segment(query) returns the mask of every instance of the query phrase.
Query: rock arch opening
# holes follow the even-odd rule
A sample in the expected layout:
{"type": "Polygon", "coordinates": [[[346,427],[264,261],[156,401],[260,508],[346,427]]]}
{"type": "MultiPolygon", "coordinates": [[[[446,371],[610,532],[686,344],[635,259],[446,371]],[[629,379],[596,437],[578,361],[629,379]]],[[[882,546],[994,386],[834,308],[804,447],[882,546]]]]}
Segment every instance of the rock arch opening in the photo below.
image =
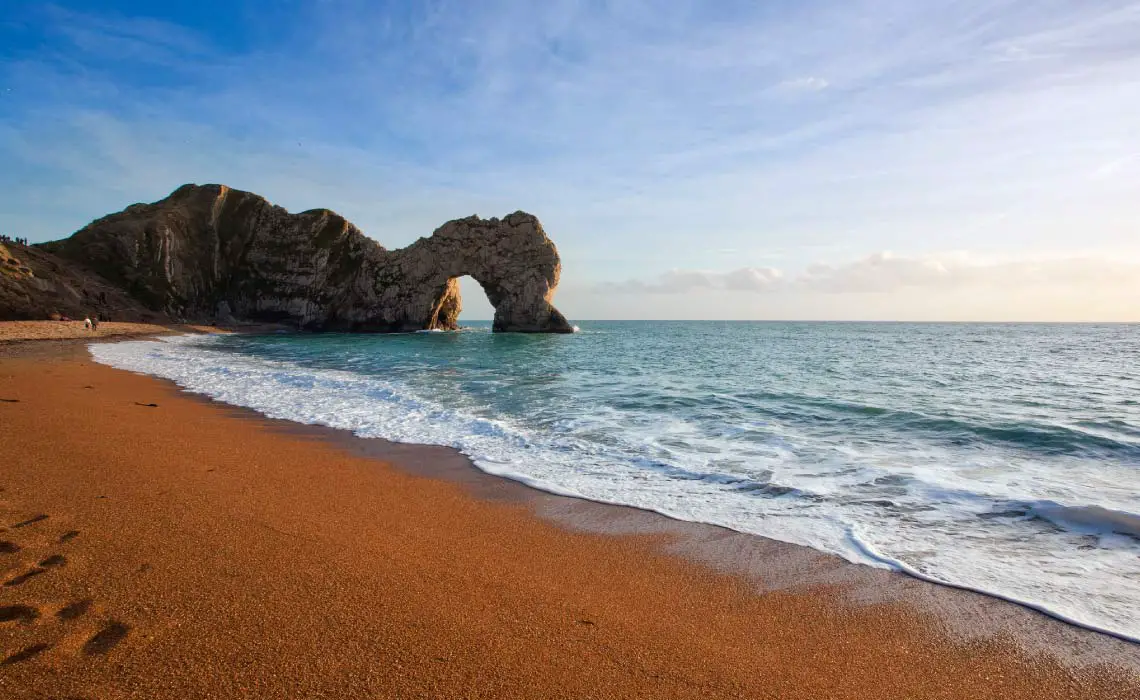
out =
{"type": "Polygon", "coordinates": [[[574,329],[551,302],[559,281],[561,267],[556,249],[535,217],[520,211],[505,218],[485,220],[474,217],[452,221],[399,253],[424,260],[424,265],[408,265],[423,271],[422,282],[409,285],[430,290],[429,302],[421,307],[427,311],[420,327],[448,330],[457,328],[463,305],[459,278],[469,277],[481,288],[494,312],[492,330],[498,332],[537,332],[571,333],[574,329]]]}
{"type": "Polygon", "coordinates": [[[513,302],[510,286],[491,282],[484,283],[474,274],[458,274],[446,279],[438,288],[437,294],[432,301],[430,318],[425,326],[430,329],[454,330],[460,327],[461,316],[469,320],[491,320],[493,330],[517,330],[512,322],[512,310],[519,305],[513,302]]]}
{"type": "Polygon", "coordinates": [[[457,277],[459,290],[462,304],[459,312],[458,321],[461,326],[473,323],[490,323],[493,319],[495,312],[495,307],[490,301],[482,285],[474,278],[468,275],[457,277]]]}

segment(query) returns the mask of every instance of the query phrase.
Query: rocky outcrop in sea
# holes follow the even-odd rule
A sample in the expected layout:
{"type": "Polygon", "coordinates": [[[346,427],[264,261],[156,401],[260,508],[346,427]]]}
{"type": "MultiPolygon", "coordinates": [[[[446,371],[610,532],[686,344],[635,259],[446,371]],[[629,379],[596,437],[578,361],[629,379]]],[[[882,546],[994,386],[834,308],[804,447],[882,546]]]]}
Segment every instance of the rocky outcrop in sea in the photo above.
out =
{"type": "MultiPolygon", "coordinates": [[[[173,319],[278,322],[309,330],[367,332],[385,332],[456,328],[461,305],[457,278],[468,274],[481,284],[495,310],[494,331],[571,332],[573,327],[551,303],[561,270],[558,252],[536,217],[519,211],[502,219],[465,218],[446,223],[432,234],[400,250],[386,250],[336,213],[323,208],[292,214],[255,194],[219,185],[184,185],[160,202],[133,205],[95,221],[67,239],[33,247],[40,256],[53,259],[74,278],[90,277],[88,286],[115,289],[117,309],[102,312],[128,318],[148,312],[173,319]]],[[[3,308],[4,288],[0,286],[0,317],[26,318],[44,313],[53,305],[98,314],[99,299],[81,290],[72,295],[53,294],[19,310],[3,308]]],[[[27,286],[14,276],[0,277],[0,285],[27,286]]]]}

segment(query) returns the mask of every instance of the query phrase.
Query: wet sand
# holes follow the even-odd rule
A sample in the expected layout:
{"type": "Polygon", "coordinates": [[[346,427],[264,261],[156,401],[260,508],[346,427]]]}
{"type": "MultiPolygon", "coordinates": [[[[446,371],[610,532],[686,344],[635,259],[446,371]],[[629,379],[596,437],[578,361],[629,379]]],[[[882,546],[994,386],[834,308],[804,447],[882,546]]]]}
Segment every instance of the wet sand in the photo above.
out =
{"type": "Polygon", "coordinates": [[[1140,648],[1077,629],[1006,603],[839,561],[801,548],[644,513],[542,494],[477,472],[452,450],[355,439],[335,431],[291,426],[187,395],[168,383],[94,364],[80,344],[22,344],[0,350],[0,698],[500,698],[1140,698],[1140,648]]]}

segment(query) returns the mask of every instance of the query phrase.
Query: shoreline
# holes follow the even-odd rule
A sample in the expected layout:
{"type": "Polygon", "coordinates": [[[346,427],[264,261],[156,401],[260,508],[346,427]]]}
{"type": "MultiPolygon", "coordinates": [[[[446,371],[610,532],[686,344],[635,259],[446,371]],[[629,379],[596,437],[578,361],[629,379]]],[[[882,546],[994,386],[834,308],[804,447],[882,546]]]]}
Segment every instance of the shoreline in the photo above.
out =
{"type": "Polygon", "coordinates": [[[286,424],[275,428],[286,433],[310,435],[415,474],[462,484],[478,497],[488,499],[503,498],[530,506],[535,515],[564,528],[612,536],[635,534],[663,535],[671,540],[658,548],[663,552],[753,582],[760,593],[776,590],[806,590],[816,586],[840,585],[851,588],[851,604],[896,603],[910,604],[935,617],[951,608],[956,621],[940,620],[942,630],[964,642],[1011,636],[1020,649],[1052,656],[1063,664],[1080,667],[1090,663],[1087,653],[1073,655],[1076,640],[1090,634],[1096,651],[1094,664],[1112,658],[1140,674],[1140,644],[1125,635],[1071,620],[1036,605],[965,585],[941,581],[903,567],[890,569],[867,566],[821,550],[702,521],[684,520],[655,510],[550,491],[513,478],[481,470],[467,455],[451,447],[390,441],[382,438],[362,438],[342,429],[269,418],[249,408],[231,405],[178,387],[200,401],[235,410],[239,418],[286,424]],[[402,457],[402,453],[417,453],[428,450],[448,453],[425,465],[418,456],[402,457]],[[793,571],[773,572],[769,567],[773,560],[794,561],[793,571]],[[1014,607],[1001,625],[994,624],[993,608],[1014,607]],[[957,593],[966,595],[949,607],[943,598],[957,593]],[[962,624],[961,615],[969,615],[970,632],[962,624]],[[725,553],[724,542],[733,540],[731,553],[725,553]]]}
{"type": "MultiPolygon", "coordinates": [[[[233,520],[233,511],[193,495],[208,492],[224,503],[243,503],[248,491],[257,492],[258,520],[246,527],[244,514],[229,524],[259,538],[278,530],[290,535],[278,544],[292,556],[322,537],[342,548],[346,555],[314,557],[329,569],[312,580],[319,586],[282,599],[312,602],[350,593],[324,591],[332,571],[361,574],[353,582],[364,590],[375,575],[410,576],[426,588],[464,598],[471,607],[511,586],[544,594],[511,598],[515,604],[482,611],[492,617],[525,610],[543,620],[566,604],[596,608],[569,629],[596,635],[624,630],[600,650],[586,642],[589,662],[634,683],[613,666],[617,644],[633,659],[650,651],[662,659],[681,646],[700,656],[700,664],[687,663],[683,653],[659,668],[673,670],[673,677],[645,678],[617,693],[613,675],[590,675],[592,686],[554,672],[563,685],[546,687],[551,696],[570,696],[571,688],[603,688],[603,698],[648,692],[648,696],[740,695],[752,678],[737,667],[746,658],[755,664],[743,670],[759,674],[755,661],[783,658],[783,668],[765,672],[767,682],[752,687],[752,697],[940,697],[985,696],[976,684],[1008,697],[1128,697],[1140,687],[1136,645],[1097,635],[989,597],[922,582],[898,573],[856,565],[816,551],[718,527],[676,520],[648,511],[550,494],[480,470],[452,448],[395,443],[357,437],[345,431],[266,418],[254,412],[182,390],[171,382],[98,365],[89,358],[83,343],[41,350],[29,343],[0,352],[0,395],[41,385],[45,392],[95,406],[112,394],[114,418],[128,425],[105,424],[106,431],[139,436],[140,464],[124,459],[115,473],[125,488],[136,478],[150,483],[170,504],[123,498],[132,508],[167,519],[166,504],[191,521],[204,512],[233,520]],[[503,571],[470,570],[446,559],[431,578],[418,576],[412,563],[430,560],[435,552],[403,548],[402,539],[429,542],[432,548],[458,543],[451,556],[464,557],[468,548],[484,548],[486,556],[470,559],[503,571]],[[196,455],[223,455],[234,482],[218,492],[199,469],[189,476],[196,455]],[[438,499],[473,518],[502,525],[464,533],[463,518],[438,526],[420,513],[435,513],[438,499]],[[409,511],[394,514],[367,506],[397,484],[408,493],[435,497],[391,502],[409,511]],[[294,480],[303,480],[314,499],[368,516],[364,520],[313,505],[310,499],[290,500],[294,480]],[[157,454],[150,445],[163,444],[156,430],[171,430],[174,441],[195,455],[157,454]],[[902,649],[923,650],[913,661],[922,673],[890,665],[902,649]],[[195,425],[219,441],[212,449],[177,441],[200,437],[182,423],[195,425]],[[74,383],[84,376],[97,377],[98,392],[55,386],[63,378],[74,383]],[[354,531],[372,528],[373,515],[384,518],[390,529],[376,531],[380,544],[354,531]],[[826,691],[815,676],[828,670],[850,675],[826,691]],[[628,611],[634,608],[671,614],[648,625],[628,611]],[[261,459],[251,466],[244,463],[254,454],[247,442],[273,452],[272,464],[261,459]],[[346,553],[378,546],[384,555],[363,561],[346,553]],[[533,538],[542,548],[517,547],[516,538],[533,538]],[[566,576],[550,575],[556,561],[564,562],[566,576]],[[326,519],[336,519],[343,528],[323,531],[326,519]],[[148,466],[157,460],[170,465],[159,472],[148,466]],[[608,576],[576,570],[596,566],[608,576]],[[658,590],[663,580],[675,583],[675,589],[658,590]],[[992,678],[982,683],[980,667],[992,678]],[[436,535],[423,540],[422,528],[436,535]],[[318,462],[306,464],[298,452],[318,462]],[[186,420],[165,418],[168,411],[186,420]],[[134,394],[139,407],[125,401],[134,394]]],[[[497,697],[524,681],[541,683],[550,669],[578,668],[587,662],[566,648],[565,632],[537,623],[526,628],[554,646],[522,647],[547,649],[546,666],[534,670],[526,657],[466,658],[466,682],[437,669],[423,677],[471,691],[470,673],[482,678],[494,668],[505,674],[497,697]]],[[[209,589],[198,568],[232,569],[238,561],[265,568],[263,581],[286,587],[295,584],[305,557],[257,562],[261,553],[241,539],[223,547],[223,561],[192,551],[190,576],[209,589]]],[[[461,605],[440,629],[454,629],[453,644],[479,638],[482,617],[461,605]]],[[[37,462],[65,483],[43,475],[50,496],[65,502],[74,498],[68,470],[42,461],[37,462]]],[[[21,424],[55,431],[68,412],[46,403],[28,409],[42,412],[41,421],[21,424]]],[[[388,611],[417,610],[423,616],[452,598],[429,595],[429,608],[416,607],[415,595],[388,611]]],[[[3,485],[2,502],[15,495],[34,501],[39,484],[3,485]]],[[[143,668],[127,664],[134,687],[162,688],[143,668]]],[[[163,629],[141,612],[133,625],[163,641],[163,629]]],[[[22,434],[5,442],[34,456],[36,436],[22,434]]],[[[187,535],[230,542],[227,535],[182,524],[187,535]]],[[[347,681],[343,673],[307,679],[313,689],[347,681]]],[[[206,697],[200,678],[180,687],[186,697],[206,697]]],[[[502,638],[490,627],[490,651],[511,646],[513,635],[502,638]]],[[[278,604],[260,611],[275,623],[289,627],[278,604]]],[[[144,517],[133,536],[143,542],[155,527],[144,517]]],[[[130,636],[110,658],[128,659],[129,645],[142,634],[130,636]]],[[[102,447],[59,445],[63,450],[80,449],[111,459],[102,447]]],[[[35,669],[36,660],[10,667],[21,677],[35,669]]],[[[22,630],[4,625],[0,638],[7,655],[9,635],[22,630]]],[[[364,619],[375,603],[365,600],[353,609],[364,619]]],[[[160,607],[164,588],[156,587],[148,603],[160,607]]],[[[393,688],[382,679],[372,690],[382,696],[393,688]]],[[[68,678],[68,659],[60,657],[57,672],[68,678]]],[[[112,685],[103,685],[107,697],[121,697],[112,685]]],[[[37,469],[20,464],[15,471],[34,475],[37,469]]],[[[140,594],[127,590],[120,603],[140,594]]],[[[3,605],[14,596],[3,588],[3,605]]],[[[102,479],[100,470],[84,477],[102,479]]],[[[432,517],[448,518],[446,508],[432,517]]],[[[0,540],[23,531],[11,529],[0,540]]],[[[71,690],[83,685],[73,677],[71,690]]]]}
{"type": "MultiPolygon", "coordinates": [[[[1115,659],[1121,666],[1140,674],[1140,641],[1124,634],[1077,621],[1039,605],[963,584],[937,580],[900,563],[892,568],[878,568],[846,560],[838,555],[802,545],[701,521],[685,520],[664,512],[545,489],[524,479],[482,470],[469,456],[453,447],[420,443],[404,443],[376,437],[361,437],[346,429],[268,417],[253,408],[226,403],[162,377],[140,373],[172,387],[195,400],[231,411],[240,419],[264,422],[287,434],[312,436],[370,458],[386,462],[411,473],[461,483],[477,494],[509,494],[512,501],[529,505],[537,515],[566,528],[582,528],[598,534],[656,533],[682,539],[663,549],[691,561],[755,581],[761,590],[768,589],[758,568],[708,550],[702,542],[727,536],[745,539],[741,549],[764,551],[764,557],[792,558],[809,563],[810,568],[837,572],[778,585],[784,589],[809,588],[814,585],[832,585],[838,581],[862,590],[852,601],[872,600],[910,604],[938,618],[943,610],[954,609],[953,620],[940,620],[943,630],[965,642],[1011,636],[1020,649],[1051,656],[1064,665],[1079,667],[1088,664],[1090,655],[1100,663],[1106,658],[1115,659]],[[899,579],[981,597],[976,601],[964,600],[946,608],[939,593],[915,596],[899,579]],[[1106,638],[1107,647],[1093,642],[1094,653],[1072,653],[1082,644],[1075,639],[1087,634],[1106,638]],[[1023,621],[1016,613],[1002,615],[1003,624],[994,624],[993,608],[1009,605],[1028,615],[1023,621]],[[887,580],[865,575],[866,570],[887,574],[887,580]],[[429,463],[417,453],[431,451],[437,453],[429,463]],[[960,618],[969,615],[969,631],[960,618]],[[518,488],[504,488],[500,481],[518,488]]],[[[885,556],[871,551],[870,557],[888,564],[885,556]]]]}
{"type": "MultiPolygon", "coordinates": [[[[453,447],[420,443],[404,443],[376,437],[361,437],[346,429],[268,417],[256,409],[224,402],[163,377],[141,373],[171,386],[196,400],[235,411],[239,418],[268,422],[291,434],[309,434],[368,457],[392,463],[413,473],[442,478],[473,486],[482,480],[505,481],[523,488],[514,498],[520,502],[540,502],[538,495],[606,509],[629,510],[651,520],[663,518],[665,525],[647,523],[644,527],[652,531],[666,531],[695,540],[707,535],[689,531],[711,528],[713,532],[726,532],[742,538],[752,538],[776,548],[785,547],[801,551],[797,556],[807,560],[818,556],[833,562],[835,568],[854,567],[884,572],[928,585],[982,597],[989,602],[964,603],[973,619],[971,632],[959,632],[966,639],[1005,635],[1017,638],[1019,646],[1054,654],[1063,664],[1084,664],[1070,652],[1076,645],[1063,630],[1070,627],[1078,636],[1085,634],[1102,636],[1125,645],[1121,650],[1103,649],[1097,653],[1117,658],[1140,675],[1140,637],[1104,628],[1077,620],[1044,605],[976,587],[943,580],[924,574],[901,562],[870,549],[859,540],[854,542],[870,559],[885,564],[880,568],[848,560],[839,555],[799,544],[703,521],[689,520],[656,510],[598,499],[540,486],[528,479],[482,469],[467,455],[453,447]],[[408,455],[401,459],[421,465],[410,468],[392,456],[409,452],[445,450],[446,455],[436,457],[439,463],[462,462],[461,466],[441,470],[437,467],[424,467],[418,457],[408,455]],[[995,626],[990,603],[1014,606],[1029,616],[1023,621],[1009,621],[995,626]],[[1056,630],[1036,619],[1038,615],[1062,626],[1056,630]]],[[[750,567],[718,562],[715,567],[755,579],[758,573],[750,567]]],[[[899,588],[899,592],[891,596],[877,598],[911,602],[907,587],[876,581],[875,587],[899,588]]],[[[920,606],[937,615],[942,608],[931,602],[920,606]]],[[[947,620],[943,624],[948,630],[961,627],[960,620],[947,620]]],[[[707,563],[709,557],[686,555],[692,562],[707,563]]],[[[843,579],[859,580],[858,574],[840,574],[843,579]]],[[[497,491],[484,485],[483,491],[497,491]]]]}
{"type": "MultiPolygon", "coordinates": [[[[531,505],[536,515],[561,526],[606,535],[652,533],[678,538],[663,549],[691,561],[755,581],[760,591],[771,590],[765,578],[773,573],[703,547],[707,541],[738,538],[744,541],[738,548],[777,558],[792,558],[832,574],[776,584],[782,590],[834,584],[865,588],[853,600],[862,600],[870,590],[878,590],[873,600],[914,604],[937,616],[943,607],[915,600],[908,591],[911,587],[892,578],[981,597],[979,601],[962,600],[960,606],[970,608],[974,631],[961,636],[966,639],[1011,635],[1017,637],[1020,647],[1055,655],[1060,662],[1079,666],[1086,662],[1069,654],[1071,645],[1049,643],[1068,636],[1063,630],[1071,630],[1077,637],[1087,634],[1105,638],[1110,644],[1121,643],[1118,659],[1140,674],[1140,641],[1128,635],[1077,621],[1039,605],[971,586],[935,579],[901,563],[895,568],[881,568],[847,560],[838,555],[802,545],[717,524],[680,518],[660,511],[541,488],[524,480],[482,470],[465,454],[449,446],[396,442],[382,438],[360,437],[347,430],[267,417],[253,409],[226,403],[184,388],[172,381],[158,378],[209,404],[235,410],[239,418],[286,424],[276,428],[290,434],[309,434],[358,453],[390,463],[411,473],[465,484],[475,494],[485,498],[509,492],[513,501],[531,505]],[[1029,615],[1024,621],[1011,621],[1000,629],[989,624],[991,606],[1010,605],[1029,615]],[[436,464],[411,467],[397,454],[442,450],[450,454],[436,457],[436,464]],[[869,570],[888,576],[887,582],[864,573],[869,570]],[[454,460],[463,464],[442,469],[438,464],[454,460]],[[520,489],[517,493],[509,487],[496,486],[493,482],[505,482],[520,489]]],[[[942,594],[934,593],[922,596],[936,601],[942,594]]],[[[872,552],[873,558],[886,562],[886,556],[872,552]]],[[[1118,655],[1106,648],[1100,651],[1110,657],[1118,655]]],[[[948,631],[960,626],[943,622],[948,631]]]]}

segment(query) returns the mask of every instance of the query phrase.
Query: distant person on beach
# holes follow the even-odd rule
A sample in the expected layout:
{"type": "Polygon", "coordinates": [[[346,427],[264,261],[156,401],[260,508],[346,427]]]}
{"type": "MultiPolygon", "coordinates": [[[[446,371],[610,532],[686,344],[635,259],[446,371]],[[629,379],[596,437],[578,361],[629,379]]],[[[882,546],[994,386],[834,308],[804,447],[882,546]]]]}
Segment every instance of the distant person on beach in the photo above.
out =
{"type": "Polygon", "coordinates": [[[90,317],[84,319],[84,326],[85,330],[92,330],[93,324],[93,323],[90,317]]]}
{"type": "Polygon", "coordinates": [[[91,318],[91,327],[92,331],[97,331],[98,326],[99,322],[99,318],[97,314],[91,318]]]}

